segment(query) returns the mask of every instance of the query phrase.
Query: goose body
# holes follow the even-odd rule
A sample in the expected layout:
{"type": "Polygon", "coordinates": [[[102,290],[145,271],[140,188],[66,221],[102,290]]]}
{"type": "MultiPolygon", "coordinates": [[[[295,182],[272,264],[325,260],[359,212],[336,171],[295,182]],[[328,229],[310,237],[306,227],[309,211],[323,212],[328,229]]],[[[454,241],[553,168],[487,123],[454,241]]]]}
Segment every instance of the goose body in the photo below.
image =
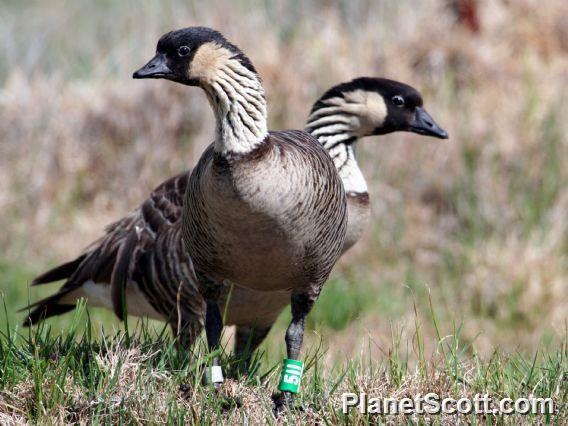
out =
{"type": "Polygon", "coordinates": [[[192,173],[186,197],[184,220],[184,235],[194,264],[218,281],[228,280],[248,289],[262,291],[286,290],[294,286],[308,287],[312,283],[326,278],[342,249],[346,223],[343,187],[329,156],[310,134],[300,131],[270,132],[260,147],[247,154],[226,158],[216,154],[212,146],[206,151],[192,173]]]}
{"type": "MultiPolygon", "coordinates": [[[[179,83],[201,87],[205,92],[216,117],[216,139],[204,153],[190,176],[182,213],[182,237],[185,247],[193,262],[201,294],[206,301],[205,328],[208,346],[214,350],[219,347],[223,322],[219,305],[223,282],[229,280],[244,288],[258,291],[291,290],[292,319],[287,329],[285,340],[289,360],[298,360],[302,346],[305,321],[342,250],[347,226],[347,208],[343,186],[331,158],[311,135],[302,131],[268,132],[266,122],[266,102],[259,76],[249,59],[219,33],[208,28],[194,27],[167,33],[158,40],[155,56],[144,66],[133,74],[133,78],[165,78],[179,83]]],[[[277,409],[292,402],[294,396],[289,390],[281,387],[282,393],[274,400],[277,409]]],[[[217,372],[216,389],[222,380],[218,357],[212,361],[217,372]]]]}

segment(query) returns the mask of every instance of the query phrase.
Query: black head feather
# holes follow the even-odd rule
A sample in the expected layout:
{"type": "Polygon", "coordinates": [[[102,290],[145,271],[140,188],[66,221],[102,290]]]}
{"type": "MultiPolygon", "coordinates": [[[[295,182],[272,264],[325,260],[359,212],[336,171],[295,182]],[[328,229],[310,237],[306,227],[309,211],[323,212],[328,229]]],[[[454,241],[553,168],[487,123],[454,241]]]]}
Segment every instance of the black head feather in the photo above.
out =
{"type": "Polygon", "coordinates": [[[422,106],[423,102],[421,94],[411,86],[400,82],[384,78],[364,77],[360,77],[347,82],[334,86],[324,93],[313,106],[312,111],[325,106],[326,100],[337,97],[342,97],[347,93],[359,90],[378,93],[387,101],[393,97],[399,95],[408,100],[408,105],[417,106],[422,106]]]}
{"type": "Polygon", "coordinates": [[[210,42],[215,42],[234,53],[234,58],[239,60],[241,64],[251,71],[257,73],[253,65],[249,59],[237,46],[230,42],[218,31],[207,27],[199,26],[197,27],[190,27],[169,32],[163,35],[158,42],[156,51],[159,53],[163,53],[167,55],[176,56],[179,48],[182,46],[189,46],[190,52],[187,59],[191,60],[201,45],[210,42]]]}
{"type": "Polygon", "coordinates": [[[145,65],[133,74],[133,78],[162,78],[189,85],[200,85],[198,80],[188,75],[187,71],[197,52],[201,46],[210,43],[215,43],[233,54],[231,58],[239,61],[241,65],[258,77],[256,70],[248,58],[238,47],[231,43],[218,31],[205,27],[190,27],[165,33],[159,40],[156,49],[156,55],[145,65]]]}

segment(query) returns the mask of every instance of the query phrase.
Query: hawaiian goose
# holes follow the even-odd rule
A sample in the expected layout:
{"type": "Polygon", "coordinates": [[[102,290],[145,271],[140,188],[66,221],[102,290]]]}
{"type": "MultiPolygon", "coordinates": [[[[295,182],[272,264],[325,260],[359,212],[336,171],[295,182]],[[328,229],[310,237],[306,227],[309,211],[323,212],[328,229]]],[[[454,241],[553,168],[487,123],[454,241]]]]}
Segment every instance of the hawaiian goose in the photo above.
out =
{"type": "MultiPolygon", "coordinates": [[[[35,308],[26,319],[25,325],[35,324],[42,319],[72,310],[78,298],[85,297],[90,306],[115,307],[120,318],[123,314],[120,299],[111,297],[111,278],[119,259],[130,262],[127,280],[126,293],[128,313],[168,321],[185,346],[189,347],[203,327],[204,303],[191,276],[192,262],[183,249],[181,238],[181,206],[191,171],[187,171],[160,184],[143,204],[125,217],[107,227],[105,235],[90,245],[77,259],[59,266],[35,278],[32,286],[65,279],[65,283],[56,294],[33,304],[35,308]],[[129,235],[138,240],[124,251],[129,235]]],[[[335,86],[327,91],[312,107],[306,127],[331,154],[346,191],[348,210],[348,227],[343,252],[350,248],[361,236],[370,215],[369,198],[366,183],[355,157],[355,146],[360,138],[398,131],[411,131],[444,139],[448,135],[437,126],[422,107],[422,98],[416,90],[404,84],[386,79],[364,77],[335,86]]],[[[227,307],[227,324],[237,324],[236,352],[242,354],[248,346],[247,355],[251,354],[266,336],[277,317],[289,301],[289,292],[256,292],[235,286],[227,307]]],[[[227,298],[227,286],[223,296],[227,298]]],[[[115,290],[115,296],[121,295],[115,290]]]]}
{"type": "MultiPolygon", "coordinates": [[[[214,349],[219,347],[223,322],[219,307],[222,285],[227,280],[245,288],[258,291],[291,291],[292,319],[286,333],[288,360],[301,366],[299,359],[303,338],[305,321],[342,250],[347,226],[347,210],[344,189],[336,169],[325,149],[309,133],[298,130],[267,132],[266,102],[260,78],[250,60],[237,48],[216,31],[201,26],[166,33],[158,42],[155,57],[134,74],[134,78],[162,78],[183,84],[203,88],[213,109],[217,121],[215,141],[204,152],[190,176],[182,210],[182,239],[194,265],[200,291],[206,303],[205,330],[209,347],[214,349]]],[[[277,406],[287,405],[293,400],[293,392],[281,383],[277,406]]]]}

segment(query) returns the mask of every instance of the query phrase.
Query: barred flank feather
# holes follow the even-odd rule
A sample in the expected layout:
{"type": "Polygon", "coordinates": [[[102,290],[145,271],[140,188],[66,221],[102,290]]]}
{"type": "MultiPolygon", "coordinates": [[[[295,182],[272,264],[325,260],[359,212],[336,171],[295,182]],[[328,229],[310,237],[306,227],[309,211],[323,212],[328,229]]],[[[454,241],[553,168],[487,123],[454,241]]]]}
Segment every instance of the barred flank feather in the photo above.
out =
{"type": "Polygon", "coordinates": [[[118,252],[115,264],[111,278],[111,298],[114,311],[117,316],[120,320],[124,320],[126,313],[126,308],[125,291],[132,267],[136,261],[136,257],[134,251],[139,240],[138,235],[138,229],[131,230],[125,241],[121,246],[118,252]]]}

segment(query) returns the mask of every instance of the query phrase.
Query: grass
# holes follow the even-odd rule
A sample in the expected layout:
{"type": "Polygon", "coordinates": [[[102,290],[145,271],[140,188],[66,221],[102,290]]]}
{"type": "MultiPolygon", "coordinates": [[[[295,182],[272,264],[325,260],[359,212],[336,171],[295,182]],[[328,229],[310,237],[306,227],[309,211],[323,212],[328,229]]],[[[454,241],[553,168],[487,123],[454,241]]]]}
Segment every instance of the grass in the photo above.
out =
{"type": "MultiPolygon", "coordinates": [[[[0,421],[4,424],[36,423],[41,424],[65,423],[98,424],[132,423],[203,424],[223,422],[240,423],[275,422],[272,412],[270,396],[276,386],[280,365],[279,361],[269,361],[262,355],[254,360],[249,371],[242,375],[235,366],[239,362],[227,354],[222,357],[227,378],[223,391],[226,396],[241,398],[242,407],[226,407],[208,387],[200,385],[201,366],[206,364],[211,357],[199,344],[193,353],[178,351],[168,332],[152,330],[141,323],[128,337],[123,332],[106,335],[103,330],[93,333],[94,325],[81,304],[76,311],[65,335],[54,333],[48,325],[24,332],[8,328],[0,333],[0,421]]],[[[487,393],[494,398],[535,396],[554,399],[558,411],[549,415],[509,415],[490,418],[462,415],[462,420],[477,423],[517,424],[521,422],[563,424],[568,420],[566,406],[568,389],[566,383],[568,349],[565,340],[554,350],[539,350],[528,356],[517,353],[508,354],[498,351],[485,361],[462,345],[459,336],[461,327],[457,325],[450,336],[438,335],[434,351],[429,355],[422,342],[421,326],[416,322],[412,342],[405,342],[400,332],[393,328],[388,354],[381,363],[370,357],[362,356],[345,363],[329,366],[321,349],[312,345],[305,357],[306,371],[297,403],[304,411],[290,411],[283,416],[292,422],[325,422],[329,424],[365,424],[377,422],[412,421],[412,417],[401,415],[362,415],[353,410],[346,414],[341,411],[341,393],[346,392],[366,392],[375,397],[413,396],[433,392],[443,397],[458,398],[487,393]],[[414,357],[408,357],[407,344],[411,344],[414,357]]],[[[449,424],[457,420],[455,415],[439,415],[428,420],[434,424],[449,424]]],[[[430,311],[430,320],[438,330],[437,316],[430,311]]]]}

